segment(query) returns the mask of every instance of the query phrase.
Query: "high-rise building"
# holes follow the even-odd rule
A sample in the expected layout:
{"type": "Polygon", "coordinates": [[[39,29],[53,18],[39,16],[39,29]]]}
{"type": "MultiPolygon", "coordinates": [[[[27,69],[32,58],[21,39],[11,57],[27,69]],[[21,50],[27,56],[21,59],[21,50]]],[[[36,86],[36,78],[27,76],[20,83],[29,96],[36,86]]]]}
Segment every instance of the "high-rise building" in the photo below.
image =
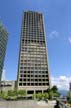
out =
{"type": "Polygon", "coordinates": [[[18,70],[17,83],[17,87],[18,89],[22,89],[26,90],[28,94],[40,92],[43,92],[47,90],[50,85],[50,80],[48,66],[48,61],[46,47],[45,37],[45,33],[44,26],[43,17],[42,13],[35,12],[31,11],[26,11],[25,13],[24,11],[22,22],[21,35],[20,46],[19,57],[18,70]]]}
{"type": "Polygon", "coordinates": [[[5,55],[7,43],[8,38],[8,34],[6,30],[1,21],[0,22],[0,80],[1,80],[3,68],[5,55]]]}

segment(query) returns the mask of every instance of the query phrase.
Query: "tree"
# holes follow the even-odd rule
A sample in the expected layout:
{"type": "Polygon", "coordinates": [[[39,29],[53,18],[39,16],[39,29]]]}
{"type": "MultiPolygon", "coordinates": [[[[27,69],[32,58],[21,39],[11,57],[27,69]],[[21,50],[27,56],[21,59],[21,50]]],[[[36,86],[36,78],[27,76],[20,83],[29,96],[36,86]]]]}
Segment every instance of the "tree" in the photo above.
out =
{"type": "Polygon", "coordinates": [[[49,98],[49,94],[48,93],[44,93],[42,94],[44,99],[45,99],[49,98]]]}
{"type": "Polygon", "coordinates": [[[40,100],[42,99],[42,93],[39,93],[35,96],[40,100]]]}
{"type": "Polygon", "coordinates": [[[35,98],[39,100],[41,100],[43,96],[43,94],[41,93],[35,93],[34,95],[33,93],[33,98],[35,98]]]}
{"type": "Polygon", "coordinates": [[[26,96],[26,91],[24,90],[17,90],[17,95],[23,97],[21,96],[26,96]]]}
{"type": "Polygon", "coordinates": [[[8,96],[12,97],[17,95],[17,91],[15,90],[9,90],[8,92],[8,96]]]}
{"type": "Polygon", "coordinates": [[[57,86],[54,85],[51,89],[54,93],[58,92],[58,90],[57,86]]]}
{"type": "Polygon", "coordinates": [[[47,92],[49,96],[49,97],[47,98],[52,99],[53,93],[52,89],[48,88],[47,91],[47,92]]]}
{"type": "Polygon", "coordinates": [[[66,96],[70,98],[70,91],[68,91],[66,95],[68,95],[66,96]]]}
{"type": "Polygon", "coordinates": [[[4,91],[0,91],[0,97],[3,98],[4,98],[4,97],[6,93],[4,91]]]}
{"type": "Polygon", "coordinates": [[[49,94],[49,99],[52,99],[53,97],[57,97],[61,94],[58,92],[58,90],[57,86],[53,86],[50,90],[50,88],[47,89],[47,93],[49,94]]]}

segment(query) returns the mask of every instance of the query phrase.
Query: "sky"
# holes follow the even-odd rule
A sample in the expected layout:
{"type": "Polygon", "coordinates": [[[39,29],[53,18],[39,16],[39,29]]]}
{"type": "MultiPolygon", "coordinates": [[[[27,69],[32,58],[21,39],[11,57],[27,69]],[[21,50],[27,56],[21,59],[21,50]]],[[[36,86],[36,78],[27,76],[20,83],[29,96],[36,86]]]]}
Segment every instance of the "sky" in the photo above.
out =
{"type": "Polygon", "coordinates": [[[45,29],[46,35],[46,42],[48,50],[48,60],[50,75],[52,85],[54,84],[58,85],[59,88],[64,89],[68,89],[69,85],[69,83],[71,80],[71,0],[0,0],[0,19],[1,19],[9,34],[7,47],[5,59],[4,66],[4,71],[6,79],[7,80],[15,80],[17,79],[18,63],[19,54],[20,40],[21,29],[22,17],[24,11],[28,10],[42,12],[44,16],[45,29]]]}

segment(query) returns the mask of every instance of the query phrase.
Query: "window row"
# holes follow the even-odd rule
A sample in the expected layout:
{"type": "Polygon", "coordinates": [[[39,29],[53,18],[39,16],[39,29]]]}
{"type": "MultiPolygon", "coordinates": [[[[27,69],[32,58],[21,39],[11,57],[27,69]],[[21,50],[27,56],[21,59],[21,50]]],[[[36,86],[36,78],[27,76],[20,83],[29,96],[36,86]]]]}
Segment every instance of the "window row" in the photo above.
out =
{"type": "Polygon", "coordinates": [[[26,67],[22,66],[22,67],[19,68],[22,69],[38,69],[43,70],[48,68],[46,67],[34,67],[36,66],[32,67],[26,67]]]}
{"type": "Polygon", "coordinates": [[[25,79],[20,78],[19,81],[42,81],[40,82],[45,81],[50,81],[47,79],[27,79],[23,78],[25,79]]]}
{"type": "Polygon", "coordinates": [[[44,86],[45,85],[46,86],[50,84],[48,83],[19,83],[19,86],[44,86]]]}
{"type": "Polygon", "coordinates": [[[31,60],[29,61],[34,60],[41,60],[46,61],[46,56],[42,56],[44,57],[40,56],[41,57],[36,56],[33,57],[29,56],[31,57],[27,56],[29,57],[23,56],[19,57],[24,60],[31,60]]]}
{"type": "Polygon", "coordinates": [[[48,71],[24,71],[20,70],[20,73],[48,73],[48,71]]]}
{"type": "Polygon", "coordinates": [[[41,43],[45,43],[45,41],[43,40],[34,40],[30,39],[32,40],[27,39],[23,39],[22,42],[26,41],[27,42],[36,42],[41,43]]]}
{"type": "Polygon", "coordinates": [[[32,74],[28,75],[25,75],[21,74],[20,77],[40,77],[40,78],[44,77],[48,77],[48,75],[30,75],[32,74]]]}
{"type": "Polygon", "coordinates": [[[42,61],[44,60],[40,61],[42,60],[21,60],[20,63],[24,63],[24,65],[32,64],[30,65],[34,64],[35,66],[35,62],[38,66],[39,64],[43,65],[47,64],[47,61],[42,61]]]}
{"type": "Polygon", "coordinates": [[[36,66],[40,67],[44,67],[42,66],[47,67],[47,64],[43,64],[39,63],[41,64],[37,63],[38,64],[34,63],[20,63],[20,65],[26,67],[26,66],[29,67],[29,66],[33,67],[31,66],[35,67],[33,66],[37,67],[36,66]]]}

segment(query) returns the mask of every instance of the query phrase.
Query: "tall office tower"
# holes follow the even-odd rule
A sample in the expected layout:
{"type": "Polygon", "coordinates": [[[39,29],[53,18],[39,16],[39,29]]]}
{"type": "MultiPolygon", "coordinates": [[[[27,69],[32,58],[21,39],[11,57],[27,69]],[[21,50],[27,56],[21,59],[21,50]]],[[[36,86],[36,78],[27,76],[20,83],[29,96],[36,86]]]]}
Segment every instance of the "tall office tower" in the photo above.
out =
{"type": "Polygon", "coordinates": [[[8,38],[8,34],[6,30],[1,21],[0,22],[0,80],[1,80],[3,68],[5,55],[7,43],[8,38]]]}
{"type": "Polygon", "coordinates": [[[30,11],[25,11],[23,17],[22,21],[21,36],[20,46],[19,57],[18,70],[17,85],[18,89],[22,89],[26,90],[28,94],[40,92],[42,92],[46,91],[49,86],[50,86],[49,75],[48,69],[47,54],[46,48],[45,35],[43,19],[43,15],[41,13],[30,11]]]}

